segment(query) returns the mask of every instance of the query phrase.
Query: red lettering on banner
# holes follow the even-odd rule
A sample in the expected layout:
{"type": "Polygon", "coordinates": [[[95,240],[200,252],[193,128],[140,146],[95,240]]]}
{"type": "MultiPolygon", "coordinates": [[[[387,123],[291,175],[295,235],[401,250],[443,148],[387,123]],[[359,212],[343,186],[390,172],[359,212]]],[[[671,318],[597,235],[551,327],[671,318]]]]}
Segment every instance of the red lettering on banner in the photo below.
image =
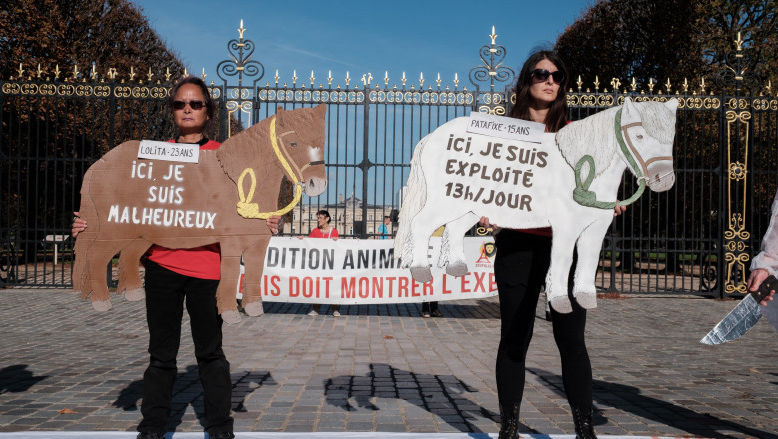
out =
{"type": "Polygon", "coordinates": [[[264,295],[268,295],[279,296],[280,294],[280,288],[279,284],[280,280],[280,277],[276,275],[270,277],[264,274],[263,279],[263,283],[264,287],[262,290],[264,295]]]}
{"type": "Polygon", "coordinates": [[[408,297],[408,278],[404,277],[400,277],[399,279],[398,292],[398,297],[408,297]]]}
{"type": "Polygon", "coordinates": [[[483,283],[486,276],[486,273],[480,273],[480,277],[478,272],[473,272],[475,279],[476,283],[473,292],[475,292],[479,290],[483,292],[487,292],[483,283]]]}
{"type": "Polygon", "coordinates": [[[489,290],[490,292],[495,291],[497,290],[497,286],[495,281],[495,277],[493,272],[490,272],[489,275],[489,290]]]}
{"type": "Polygon", "coordinates": [[[378,277],[380,278],[374,278],[373,280],[372,297],[375,298],[383,298],[383,280],[385,279],[378,277]]]}
{"type": "Polygon", "coordinates": [[[341,298],[345,298],[347,299],[352,298],[356,298],[355,282],[355,278],[351,277],[352,278],[341,278],[341,298]]]}
{"type": "Polygon", "coordinates": [[[411,294],[414,297],[419,297],[420,295],[421,294],[417,292],[418,282],[414,280],[412,281],[411,294]]]}
{"type": "Polygon", "coordinates": [[[387,277],[388,285],[388,291],[387,289],[388,294],[388,298],[391,298],[392,296],[393,290],[393,286],[394,280],[397,278],[393,277],[387,277]]]}
{"type": "Polygon", "coordinates": [[[332,277],[325,277],[321,279],[325,281],[325,297],[328,298],[330,297],[330,281],[334,280],[333,279],[332,277]]]}
{"type": "Polygon", "coordinates": [[[451,290],[447,288],[447,276],[448,275],[444,274],[442,280],[442,294],[449,294],[452,292],[451,290]]]}
{"type": "Polygon", "coordinates": [[[313,281],[311,277],[304,277],[301,282],[302,286],[302,293],[303,297],[310,298],[312,297],[313,293],[313,281]]]}
{"type": "Polygon", "coordinates": [[[294,276],[290,276],[289,279],[289,289],[288,289],[290,298],[291,297],[297,297],[299,294],[299,280],[298,278],[294,276]]]}
{"type": "Polygon", "coordinates": [[[468,272],[466,275],[461,277],[461,292],[463,293],[467,293],[472,292],[467,286],[469,283],[468,276],[472,273],[468,272]]]}
{"type": "Polygon", "coordinates": [[[431,280],[423,284],[423,293],[425,296],[428,295],[433,295],[434,290],[433,285],[433,281],[431,280]]]}
{"type": "Polygon", "coordinates": [[[245,274],[241,274],[240,277],[238,291],[242,293],[243,291],[245,274]]]}
{"type": "Polygon", "coordinates": [[[365,299],[369,297],[370,289],[370,279],[366,277],[361,277],[359,280],[359,297],[365,299]]]}

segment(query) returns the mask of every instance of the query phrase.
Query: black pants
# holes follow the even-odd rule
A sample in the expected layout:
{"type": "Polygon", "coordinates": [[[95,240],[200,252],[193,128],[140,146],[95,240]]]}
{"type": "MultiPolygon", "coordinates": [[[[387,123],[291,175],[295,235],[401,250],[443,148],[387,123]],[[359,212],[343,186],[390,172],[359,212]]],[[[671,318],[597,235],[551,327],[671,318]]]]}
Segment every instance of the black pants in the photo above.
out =
{"type": "Polygon", "coordinates": [[[222,349],[222,320],[217,311],[215,294],[219,281],[189,277],[166,269],[150,261],[146,261],[145,287],[146,293],[146,311],[149,330],[149,345],[150,363],[144,374],[143,381],[142,419],[137,431],[166,433],[171,407],[173,385],[177,374],[176,357],[179,349],[184,299],[191,321],[191,329],[200,378],[204,391],[205,431],[212,433],[233,431],[233,420],[230,415],[232,387],[229,366],[222,349]]]}
{"type": "MultiPolygon", "coordinates": [[[[503,229],[495,238],[497,251],[494,268],[500,303],[501,321],[501,332],[496,364],[496,376],[499,404],[510,414],[514,405],[521,403],[525,382],[525,359],[533,332],[539,291],[545,280],[550,261],[551,238],[503,229]]],[[[574,312],[567,314],[561,314],[551,310],[554,339],[560,352],[564,390],[570,405],[584,409],[592,408],[592,378],[591,367],[584,339],[586,311],[571,298],[574,312]]],[[[567,292],[571,292],[573,275],[567,292]]]]}

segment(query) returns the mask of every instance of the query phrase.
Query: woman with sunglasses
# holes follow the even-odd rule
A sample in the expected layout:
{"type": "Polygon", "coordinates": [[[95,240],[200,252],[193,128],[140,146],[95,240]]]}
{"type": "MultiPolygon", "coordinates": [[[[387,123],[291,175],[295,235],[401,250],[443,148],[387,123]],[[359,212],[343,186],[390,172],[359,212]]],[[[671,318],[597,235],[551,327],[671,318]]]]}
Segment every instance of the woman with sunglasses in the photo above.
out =
{"type": "MultiPolygon", "coordinates": [[[[222,349],[222,320],[217,310],[215,293],[220,279],[220,246],[216,243],[200,247],[187,249],[173,249],[152,245],[144,257],[146,314],[149,331],[149,347],[150,361],[143,377],[143,396],[141,410],[143,418],[138,426],[138,439],[162,439],[166,433],[171,407],[173,386],[177,372],[176,359],[179,347],[184,301],[190,317],[191,331],[200,378],[204,393],[204,426],[211,439],[234,439],[231,406],[232,387],[229,364],[222,349]]],[[[175,141],[179,143],[199,144],[201,150],[213,150],[219,148],[220,144],[206,137],[206,130],[214,114],[214,105],[205,83],[197,77],[188,76],[179,81],[171,90],[169,103],[178,133],[175,141]]],[[[75,213],[72,233],[75,238],[88,225],[75,213]]],[[[280,216],[266,220],[272,233],[278,233],[280,216]]]]}
{"type": "MultiPolygon", "coordinates": [[[[514,230],[510,229],[498,229],[485,216],[480,220],[481,225],[494,227],[497,252],[494,264],[494,269],[500,303],[501,331],[496,363],[496,378],[501,417],[500,439],[518,438],[520,408],[525,382],[525,361],[533,330],[539,294],[549,267],[552,235],[551,228],[514,230]]],[[[568,123],[567,114],[568,110],[565,89],[568,79],[564,65],[556,53],[549,51],[539,51],[532,54],[523,65],[514,89],[516,101],[510,112],[510,117],[544,123],[547,132],[556,132],[568,123]]],[[[595,438],[592,423],[592,373],[584,338],[586,311],[572,299],[573,313],[562,314],[550,309],[554,338],[561,355],[563,385],[572,411],[577,437],[582,439],[595,438]]],[[[617,208],[615,215],[622,213],[623,208],[617,208]]]]}

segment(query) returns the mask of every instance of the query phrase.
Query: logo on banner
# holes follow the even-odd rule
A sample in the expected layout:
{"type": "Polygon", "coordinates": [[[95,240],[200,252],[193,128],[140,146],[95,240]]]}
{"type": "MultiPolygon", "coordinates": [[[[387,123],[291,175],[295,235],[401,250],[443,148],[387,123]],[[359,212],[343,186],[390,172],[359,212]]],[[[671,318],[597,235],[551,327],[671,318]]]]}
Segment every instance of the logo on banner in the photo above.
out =
{"type": "Polygon", "coordinates": [[[492,260],[496,253],[496,247],[494,242],[484,242],[480,247],[480,257],[476,260],[476,264],[483,264],[476,266],[482,267],[487,266],[491,267],[492,260]]]}

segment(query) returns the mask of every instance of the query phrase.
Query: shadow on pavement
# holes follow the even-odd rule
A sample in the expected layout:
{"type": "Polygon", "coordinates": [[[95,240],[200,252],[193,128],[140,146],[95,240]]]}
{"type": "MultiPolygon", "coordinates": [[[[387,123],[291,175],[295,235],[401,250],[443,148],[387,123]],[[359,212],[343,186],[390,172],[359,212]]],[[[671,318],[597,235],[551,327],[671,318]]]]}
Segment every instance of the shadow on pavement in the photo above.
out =
{"type": "MultiPolygon", "coordinates": [[[[452,375],[437,375],[416,373],[395,368],[388,364],[371,363],[370,372],[363,376],[346,375],[333,377],[324,381],[325,395],[327,403],[347,411],[355,411],[359,409],[378,410],[381,409],[370,401],[375,397],[403,399],[425,411],[438,416],[451,426],[462,432],[484,433],[472,421],[477,417],[490,419],[499,423],[499,414],[489,411],[466,398],[466,393],[473,393],[479,391],[452,375]]],[[[538,433],[521,424],[520,432],[531,433],[538,433]]]]}
{"type": "MultiPolygon", "coordinates": [[[[199,378],[198,367],[194,365],[188,365],[185,371],[177,374],[174,386],[170,419],[168,425],[168,431],[175,431],[177,426],[181,424],[187,406],[191,405],[200,424],[204,427],[203,390],[199,378]]],[[[231,374],[233,386],[232,401],[232,412],[246,412],[244,405],[246,397],[259,387],[266,385],[276,385],[271,373],[266,371],[245,371],[231,374]]],[[[120,391],[119,395],[112,405],[127,411],[138,411],[138,403],[142,396],[142,380],[136,380],[120,391]]]]}
{"type": "MultiPolygon", "coordinates": [[[[696,436],[722,438],[730,438],[734,436],[724,431],[735,431],[753,437],[768,439],[778,439],[777,435],[718,418],[707,413],[699,413],[678,405],[652,397],[641,394],[641,390],[637,387],[616,383],[607,382],[594,379],[593,384],[593,398],[596,403],[613,407],[633,414],[642,418],[649,419],[686,432],[696,436]]],[[[558,394],[564,396],[561,376],[539,369],[527,368],[528,372],[542,379],[558,394]]],[[[597,423],[595,418],[595,425],[602,425],[597,423]]]]}
{"type": "Polygon", "coordinates": [[[31,387],[49,376],[34,376],[32,371],[27,370],[28,366],[29,365],[23,364],[8,366],[0,370],[0,394],[8,393],[9,392],[14,393],[27,391],[31,387]]]}
{"type": "MultiPolygon", "coordinates": [[[[478,300],[469,302],[472,304],[464,304],[454,301],[445,301],[439,302],[439,309],[444,317],[483,319],[490,319],[499,318],[499,307],[496,301],[478,300]]],[[[369,316],[393,316],[422,317],[421,303],[409,303],[407,304],[384,304],[362,305],[341,305],[339,311],[344,316],[352,315],[369,316]]],[[[273,302],[264,301],[264,313],[273,314],[307,314],[312,309],[310,304],[273,302]]],[[[325,317],[324,312],[327,311],[327,315],[331,315],[332,311],[325,306],[321,307],[323,314],[317,317],[325,317]]]]}

